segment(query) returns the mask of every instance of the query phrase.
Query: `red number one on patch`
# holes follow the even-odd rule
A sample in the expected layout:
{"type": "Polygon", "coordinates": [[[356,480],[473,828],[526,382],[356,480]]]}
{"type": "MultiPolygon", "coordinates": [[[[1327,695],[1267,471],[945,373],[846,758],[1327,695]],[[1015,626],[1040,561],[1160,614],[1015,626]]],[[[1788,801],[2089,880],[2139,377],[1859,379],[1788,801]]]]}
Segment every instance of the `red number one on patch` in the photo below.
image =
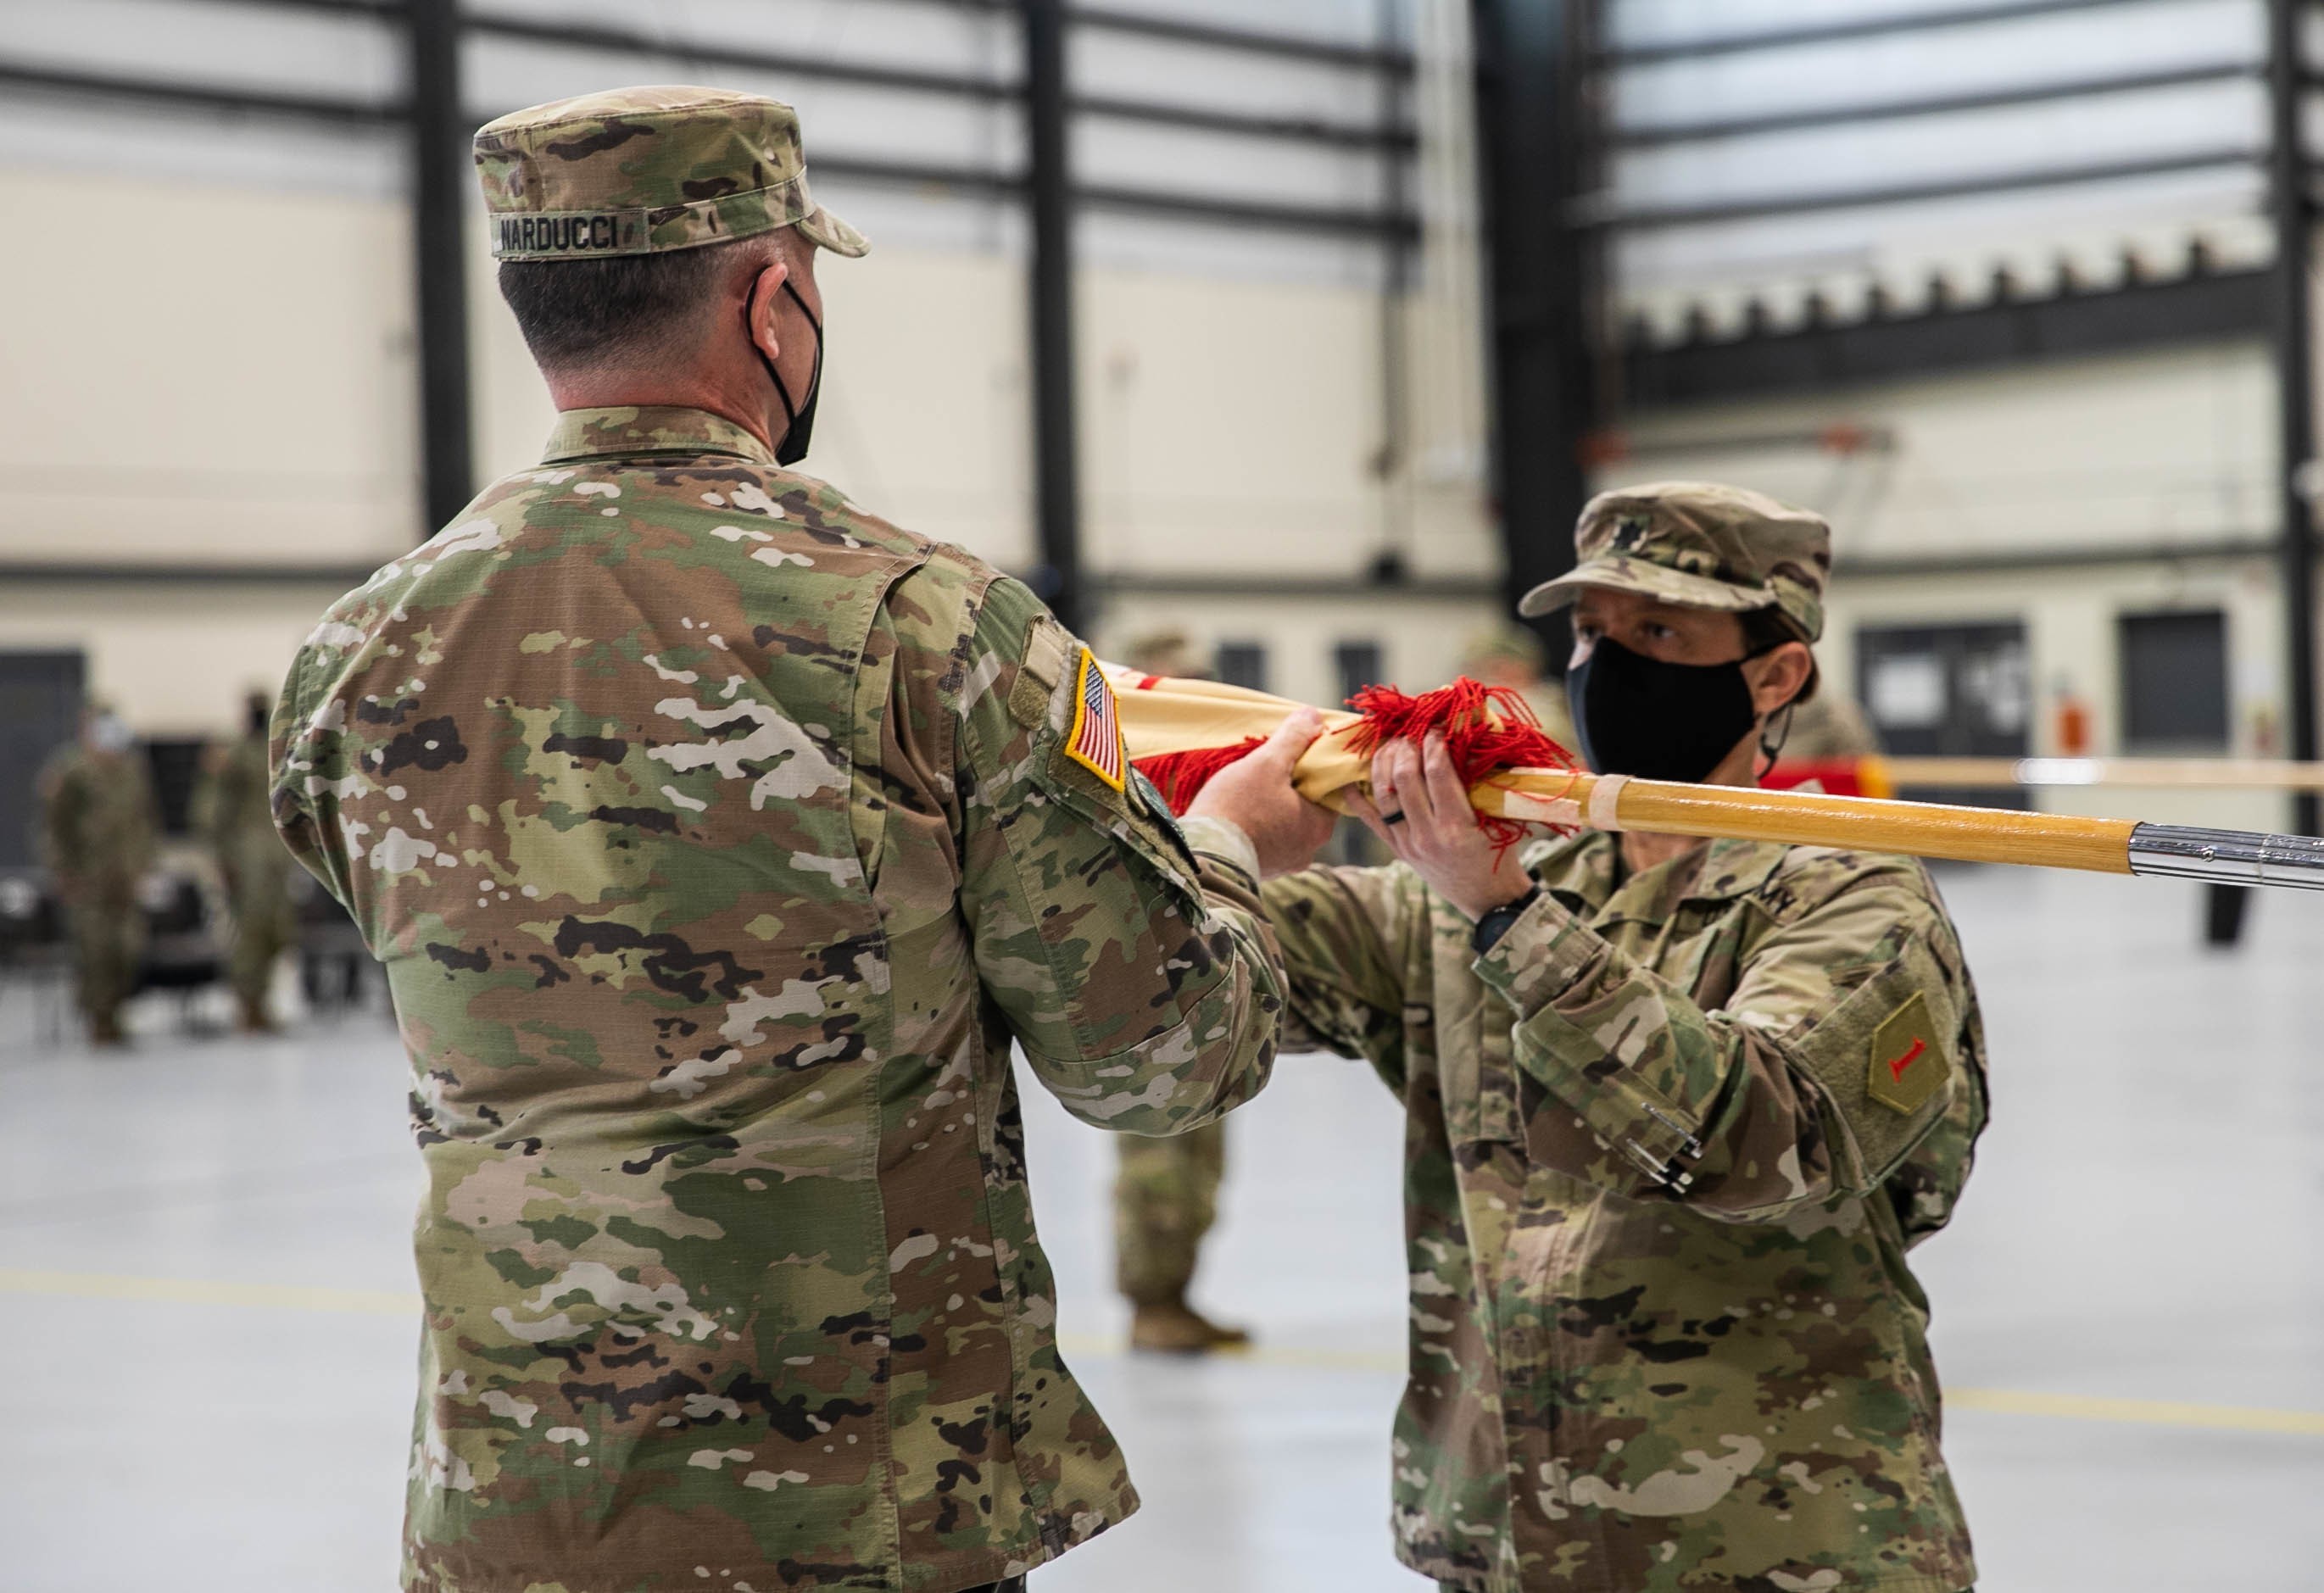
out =
{"type": "Polygon", "coordinates": [[[1911,1065],[1925,1053],[1927,1047],[1925,1040],[1915,1038],[1911,1047],[1904,1054],[1888,1064],[1892,1075],[1892,1081],[1900,1083],[1903,1077],[1911,1065]]]}

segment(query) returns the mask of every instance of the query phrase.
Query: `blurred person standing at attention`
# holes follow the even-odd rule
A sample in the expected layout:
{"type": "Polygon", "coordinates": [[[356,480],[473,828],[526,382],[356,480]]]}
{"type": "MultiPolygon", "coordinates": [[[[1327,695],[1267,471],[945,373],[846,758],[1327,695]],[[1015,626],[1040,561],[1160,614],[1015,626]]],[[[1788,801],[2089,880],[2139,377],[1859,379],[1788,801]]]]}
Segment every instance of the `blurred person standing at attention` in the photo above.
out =
{"type": "Polygon", "coordinates": [[[244,1033],[272,1033],[276,1028],[267,1000],[276,963],[296,937],[295,910],[288,889],[293,861],[272,821],[268,736],[272,704],[255,693],[246,700],[244,733],[230,743],[211,750],[193,800],[193,828],[210,844],[234,921],[228,974],[244,1033]]]}
{"type": "MultiPolygon", "coordinates": [[[[1226,1127],[1222,1120],[1170,1137],[1120,1136],[1118,1172],[1113,1192],[1118,1289],[1132,1306],[1130,1345],[1136,1350],[1187,1355],[1249,1342],[1246,1330],[1213,1323],[1187,1303],[1203,1241],[1215,1222],[1217,1200],[1225,1172],[1226,1127]]],[[[1120,663],[1145,675],[1179,678],[1213,679],[1215,670],[1183,631],[1173,629],[1145,634],[1128,642],[1120,663]]]]}
{"type": "Polygon", "coordinates": [[[1259,873],[1307,860],[1327,825],[1288,781],[1319,721],[1304,717],[1230,771],[1182,830],[1126,761],[1112,696],[1092,656],[1026,589],[964,551],[889,526],[790,466],[807,456],[825,372],[819,255],[862,256],[865,240],[810,198],[795,113],[772,100],[707,89],[642,87],[547,105],[487,124],[475,141],[503,290],[561,412],[542,462],[489,486],[449,527],[333,606],[300,655],[276,716],[276,821],[384,960],[414,1074],[413,1126],[429,1175],[415,1246],[428,1316],[407,1502],[405,1588],[429,1593],[759,1587],[1004,1588],[1136,1509],[1121,1454],[1058,1353],[1054,1283],[1032,1223],[1010,1043],[1075,1117],[1116,1132],[1163,1135],[1197,1127],[1255,1093],[1273,1064],[1281,971],[1256,906],[1259,873]]]}
{"type": "Polygon", "coordinates": [[[124,721],[109,706],[95,704],[84,715],[81,735],[51,756],[37,778],[41,805],[40,852],[68,917],[75,959],[78,1002],[94,1045],[111,1047],[126,1043],[119,1009],[134,991],[146,939],[146,923],[138,889],[154,860],[161,825],[149,766],[124,721]]]}
{"type": "MultiPolygon", "coordinates": [[[[1300,1022],[1335,1051],[1368,1058],[1405,1103],[1412,1364],[1395,1432],[1394,1519],[1399,1558],[1444,1588],[1483,1593],[1672,1593],[1701,1588],[1959,1593],[1975,1581],[1968,1531],[1940,1447],[1941,1413],[1923,1296],[1906,1254],[1949,1222],[1987,1116],[1983,1035],[1954,925],[1920,863],[1813,847],[1591,831],[1508,851],[1481,832],[1451,759],[1434,738],[1383,748],[1359,809],[1399,861],[1381,870],[1313,869],[1265,888],[1300,1022]]],[[[1598,773],[1749,787],[1778,751],[1786,707],[1815,689],[1831,533],[1821,519],[1738,488],[1676,483],[1600,495],[1580,518],[1577,567],[1525,598],[1529,616],[1573,603],[1576,643],[1566,685],[1586,761],[1598,773]]]]}
{"type": "Polygon", "coordinates": [[[1801,761],[1850,760],[1877,756],[1882,750],[1878,737],[1858,702],[1839,692],[1822,691],[1799,705],[1782,745],[1785,757],[1801,761]]]}
{"type": "Polygon", "coordinates": [[[1519,692],[1545,732],[1562,746],[1571,750],[1577,745],[1573,725],[1562,683],[1547,676],[1545,649],[1540,637],[1528,628],[1510,621],[1473,633],[1465,641],[1460,669],[1461,674],[1488,686],[1512,687],[1519,692]]]}

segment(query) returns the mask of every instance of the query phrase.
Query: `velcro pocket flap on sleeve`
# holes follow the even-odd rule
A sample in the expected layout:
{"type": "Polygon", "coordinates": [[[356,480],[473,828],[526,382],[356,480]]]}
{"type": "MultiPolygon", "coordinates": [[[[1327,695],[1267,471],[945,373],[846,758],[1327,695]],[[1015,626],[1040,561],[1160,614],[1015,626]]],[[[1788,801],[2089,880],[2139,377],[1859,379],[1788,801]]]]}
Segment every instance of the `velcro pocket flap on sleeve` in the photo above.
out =
{"type": "Polygon", "coordinates": [[[1053,704],[1059,700],[1059,688],[1065,675],[1070,654],[1079,651],[1061,622],[1045,613],[1035,621],[1028,638],[1024,660],[1011,694],[1010,709],[1019,725],[1037,730],[1051,720],[1053,704]]]}
{"type": "Polygon", "coordinates": [[[1791,1049],[1836,1105],[1858,1168],[1851,1182],[1868,1189],[1885,1178],[1947,1110],[1957,1085],[1960,1016],[1948,984],[1929,950],[1914,940],[1898,959],[1849,994],[1791,1049]]]}

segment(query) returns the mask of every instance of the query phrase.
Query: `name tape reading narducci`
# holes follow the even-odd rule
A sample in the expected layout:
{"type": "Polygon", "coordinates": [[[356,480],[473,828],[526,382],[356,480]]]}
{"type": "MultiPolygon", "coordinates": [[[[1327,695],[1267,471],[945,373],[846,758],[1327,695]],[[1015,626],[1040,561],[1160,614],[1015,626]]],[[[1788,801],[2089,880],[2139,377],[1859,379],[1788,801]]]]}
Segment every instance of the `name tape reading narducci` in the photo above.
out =
{"type": "Polygon", "coordinates": [[[501,256],[523,255],[617,254],[644,252],[648,246],[647,216],[643,210],[503,215],[496,218],[497,240],[495,253],[501,256]]]}

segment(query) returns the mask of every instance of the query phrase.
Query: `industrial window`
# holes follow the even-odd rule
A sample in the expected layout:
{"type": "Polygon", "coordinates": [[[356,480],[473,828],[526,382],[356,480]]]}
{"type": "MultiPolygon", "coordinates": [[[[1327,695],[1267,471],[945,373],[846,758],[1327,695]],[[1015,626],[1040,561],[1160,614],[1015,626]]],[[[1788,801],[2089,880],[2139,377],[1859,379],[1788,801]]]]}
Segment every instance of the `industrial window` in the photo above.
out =
{"type": "MultiPolygon", "coordinates": [[[[1867,712],[1886,750],[1902,756],[2023,757],[2028,753],[2031,714],[2028,642],[2024,624],[2015,620],[1960,624],[1863,627],[1857,633],[1858,676],[1867,712]]],[[[1906,787],[1901,796],[1991,806],[2023,807],[2026,802],[2022,787],[1947,791],[1906,787]]]]}
{"type": "Polygon", "coordinates": [[[1267,691],[1268,662],[1267,649],[1263,643],[1253,641],[1228,641],[1220,643],[1216,651],[1216,667],[1219,678],[1225,684],[1257,691],[1267,691]]]}
{"type": "Polygon", "coordinates": [[[2123,749],[2133,752],[2225,750],[2230,739],[2226,615],[2218,610],[2122,614],[2118,620],[2123,749]]]}
{"type": "Polygon", "coordinates": [[[1365,686],[1381,684],[1385,671],[1382,647],[1376,641],[1343,641],[1334,647],[1336,677],[1342,704],[1365,686]]]}
{"type": "Polygon", "coordinates": [[[78,733],[86,674],[84,656],[77,652],[0,652],[0,871],[33,862],[32,839],[39,827],[40,806],[35,788],[36,777],[47,758],[78,733]]]}

